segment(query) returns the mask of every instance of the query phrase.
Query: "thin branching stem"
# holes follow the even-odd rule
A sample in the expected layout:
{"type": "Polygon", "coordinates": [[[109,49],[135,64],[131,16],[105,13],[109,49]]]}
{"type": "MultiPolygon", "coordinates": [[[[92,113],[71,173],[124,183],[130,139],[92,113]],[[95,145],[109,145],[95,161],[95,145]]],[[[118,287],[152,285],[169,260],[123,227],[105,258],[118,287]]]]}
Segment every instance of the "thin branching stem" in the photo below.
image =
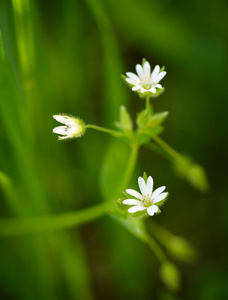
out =
{"type": "Polygon", "coordinates": [[[118,131],[113,130],[98,126],[90,124],[89,124],[84,127],[89,128],[96,130],[106,133],[110,134],[116,137],[122,137],[123,135],[123,133],[118,131]]]}
{"type": "Polygon", "coordinates": [[[151,236],[147,235],[147,242],[150,247],[153,251],[156,256],[160,262],[162,264],[168,262],[168,260],[166,256],[163,251],[157,243],[151,236]]]}
{"type": "Polygon", "coordinates": [[[161,148],[162,148],[172,157],[178,161],[182,161],[183,159],[182,155],[180,154],[174,149],[170,146],[164,141],[159,137],[155,135],[154,134],[153,139],[161,148]]]}

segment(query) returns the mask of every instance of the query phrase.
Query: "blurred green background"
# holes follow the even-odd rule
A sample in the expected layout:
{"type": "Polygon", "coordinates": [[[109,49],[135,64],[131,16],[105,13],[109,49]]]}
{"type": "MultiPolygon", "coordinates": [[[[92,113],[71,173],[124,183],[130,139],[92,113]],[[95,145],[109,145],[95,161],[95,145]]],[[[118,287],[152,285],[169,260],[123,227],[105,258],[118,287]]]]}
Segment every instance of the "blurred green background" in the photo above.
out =
{"type": "MultiPolygon", "coordinates": [[[[0,212],[1,218],[27,217],[67,212],[88,207],[104,200],[101,184],[101,170],[112,138],[102,133],[90,130],[82,138],[68,142],[57,142],[57,136],[51,130],[59,124],[52,118],[52,114],[67,113],[80,117],[87,123],[114,128],[113,124],[118,118],[120,105],[124,104],[134,117],[143,107],[145,103],[127,88],[120,76],[128,71],[134,72],[135,65],[144,57],[154,66],[158,64],[166,67],[167,74],[162,83],[166,90],[164,94],[153,100],[154,111],[169,111],[162,137],[177,150],[188,155],[204,167],[208,175],[210,190],[206,193],[201,193],[177,176],[169,162],[147,149],[142,148],[130,188],[137,188],[137,177],[145,171],[154,178],[156,187],[166,185],[171,195],[160,215],[153,219],[176,235],[185,237],[199,252],[198,260],[189,264],[170,258],[177,265],[182,275],[181,290],[175,294],[171,293],[159,279],[159,264],[153,252],[108,216],[78,228],[12,237],[0,237],[0,299],[42,300],[61,299],[154,299],[165,300],[194,299],[207,300],[228,299],[227,248],[228,223],[227,180],[227,156],[228,150],[227,135],[228,87],[227,83],[228,55],[228,3],[224,0],[213,1],[197,0],[186,1],[74,0],[0,0],[0,26],[1,34],[0,57],[0,212]]],[[[153,220],[149,220],[147,225],[153,227],[153,220]]]]}

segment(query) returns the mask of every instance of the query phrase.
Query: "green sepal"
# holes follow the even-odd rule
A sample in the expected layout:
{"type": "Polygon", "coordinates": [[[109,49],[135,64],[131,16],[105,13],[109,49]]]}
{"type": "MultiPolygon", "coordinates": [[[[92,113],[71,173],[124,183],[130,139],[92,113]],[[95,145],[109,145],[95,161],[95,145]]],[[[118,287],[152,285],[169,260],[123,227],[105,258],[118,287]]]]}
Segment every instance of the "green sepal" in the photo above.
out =
{"type": "Polygon", "coordinates": [[[164,87],[160,88],[162,89],[156,88],[156,93],[155,94],[153,93],[149,93],[149,94],[151,98],[155,98],[161,95],[165,90],[165,88],[164,87]]]}
{"type": "Polygon", "coordinates": [[[142,68],[144,65],[147,61],[144,57],[142,60],[142,68]]]}
{"type": "Polygon", "coordinates": [[[159,74],[160,73],[164,71],[165,71],[165,66],[163,66],[160,70],[159,74]]]}
{"type": "Polygon", "coordinates": [[[146,184],[147,182],[147,175],[145,171],[143,174],[143,178],[145,182],[146,184]]]}
{"type": "Polygon", "coordinates": [[[147,214],[147,209],[144,209],[146,210],[136,212],[134,213],[129,213],[131,216],[131,218],[136,219],[144,219],[149,217],[148,212],[147,214]]]}
{"type": "Polygon", "coordinates": [[[122,203],[126,198],[120,197],[122,198],[119,198],[116,202],[116,207],[117,211],[121,213],[121,214],[125,214],[126,216],[129,215],[128,209],[130,208],[129,206],[122,203]]]}
{"type": "MultiPolygon", "coordinates": [[[[135,92],[139,95],[140,98],[146,98],[148,96],[151,98],[155,98],[161,95],[165,90],[165,88],[164,87],[160,88],[162,89],[156,88],[156,93],[148,92],[150,91],[142,93],[141,94],[140,90],[136,90],[135,92]]],[[[131,85],[128,83],[132,88],[135,85],[131,85]]]]}

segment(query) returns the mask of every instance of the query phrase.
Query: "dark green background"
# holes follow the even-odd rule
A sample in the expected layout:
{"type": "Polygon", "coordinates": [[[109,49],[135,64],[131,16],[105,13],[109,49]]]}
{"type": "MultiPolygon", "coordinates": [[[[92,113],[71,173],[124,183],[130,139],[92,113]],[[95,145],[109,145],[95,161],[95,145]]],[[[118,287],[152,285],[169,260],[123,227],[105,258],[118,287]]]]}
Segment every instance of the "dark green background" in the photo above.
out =
{"type": "Polygon", "coordinates": [[[175,295],[168,291],[161,282],[158,274],[159,264],[152,251],[145,245],[138,241],[108,216],[77,229],[11,238],[1,238],[0,257],[1,299],[45,300],[58,299],[141,299],[175,300],[182,299],[218,300],[228,298],[227,249],[228,221],[227,216],[227,173],[228,45],[228,5],[225,0],[211,1],[200,0],[182,1],[79,0],[43,1],[31,1],[31,6],[25,4],[30,1],[14,0],[14,7],[10,0],[0,0],[0,28],[8,66],[0,66],[1,77],[0,88],[0,125],[1,217],[31,216],[66,212],[87,207],[103,201],[100,186],[100,172],[111,138],[101,133],[90,130],[80,139],[69,142],[59,142],[51,130],[58,124],[52,118],[52,114],[65,113],[80,117],[87,123],[114,128],[113,124],[118,118],[120,104],[124,104],[134,117],[144,106],[144,102],[127,88],[120,76],[128,71],[134,72],[135,65],[144,57],[153,65],[166,66],[167,76],[161,81],[166,90],[164,94],[153,100],[154,111],[169,111],[162,137],[177,150],[188,155],[204,167],[208,175],[210,189],[205,195],[195,190],[186,182],[176,176],[169,162],[146,149],[141,149],[137,166],[132,179],[131,187],[136,188],[137,177],[145,171],[154,178],[156,187],[166,185],[171,195],[160,215],[154,217],[157,222],[175,234],[187,238],[200,252],[199,260],[193,264],[176,263],[182,275],[182,289],[175,295]],[[27,67],[21,61],[17,45],[20,38],[26,47],[23,51],[27,67]],[[16,2],[23,5],[16,13],[16,2]]]}

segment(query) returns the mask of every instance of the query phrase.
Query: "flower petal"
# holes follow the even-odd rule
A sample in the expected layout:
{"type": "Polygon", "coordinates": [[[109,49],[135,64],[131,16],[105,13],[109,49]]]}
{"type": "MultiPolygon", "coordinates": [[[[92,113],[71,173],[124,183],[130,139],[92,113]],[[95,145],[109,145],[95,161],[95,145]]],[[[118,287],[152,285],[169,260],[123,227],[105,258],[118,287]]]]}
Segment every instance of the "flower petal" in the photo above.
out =
{"type": "Polygon", "coordinates": [[[166,72],[164,71],[160,73],[153,79],[153,81],[156,85],[166,74],[166,72]]]}
{"type": "Polygon", "coordinates": [[[58,136],[58,139],[61,140],[65,139],[72,138],[72,136],[67,135],[65,136],[58,136]]]}
{"type": "Polygon", "coordinates": [[[134,199],[127,199],[122,202],[122,203],[126,205],[132,205],[143,206],[141,203],[141,201],[134,199]]]}
{"type": "Polygon", "coordinates": [[[65,124],[69,123],[68,122],[68,121],[64,116],[58,115],[53,115],[53,118],[59,122],[65,124]]]}
{"type": "Polygon", "coordinates": [[[151,93],[156,93],[156,89],[157,88],[153,87],[149,90],[151,93]]]}
{"type": "Polygon", "coordinates": [[[133,213],[144,210],[147,208],[143,206],[134,206],[128,209],[129,214],[130,213],[133,213]]]}
{"type": "Polygon", "coordinates": [[[165,188],[167,187],[163,186],[158,188],[153,192],[152,197],[152,201],[154,199],[165,190],[165,188]]]}
{"type": "Polygon", "coordinates": [[[54,127],[53,132],[61,135],[66,135],[66,133],[67,127],[65,126],[59,126],[55,128],[54,127]]]}
{"type": "Polygon", "coordinates": [[[151,76],[152,78],[156,78],[159,73],[160,69],[160,68],[157,64],[152,72],[151,76]]]}
{"type": "Polygon", "coordinates": [[[141,87],[141,91],[140,92],[142,93],[147,92],[149,91],[141,87]]]}
{"type": "Polygon", "coordinates": [[[138,83],[140,83],[140,78],[135,74],[131,72],[127,72],[126,75],[131,79],[138,83]]]}
{"type": "Polygon", "coordinates": [[[144,74],[144,76],[150,77],[151,68],[149,62],[146,61],[144,64],[143,68],[144,74]]]}
{"type": "Polygon", "coordinates": [[[138,182],[141,193],[145,195],[147,191],[146,185],[144,179],[141,177],[139,177],[138,180],[138,182]]]}
{"type": "Polygon", "coordinates": [[[165,199],[168,194],[167,191],[166,193],[162,193],[157,196],[154,200],[153,202],[156,203],[164,199],[165,199]]]}
{"type": "Polygon", "coordinates": [[[142,200],[142,195],[138,192],[132,189],[127,189],[126,192],[131,195],[137,198],[138,199],[142,200]]]}
{"type": "Polygon", "coordinates": [[[137,64],[136,67],[136,71],[138,75],[140,78],[144,76],[144,72],[142,66],[139,64],[137,64]]]}
{"type": "Polygon", "coordinates": [[[162,88],[162,85],[161,84],[157,84],[152,87],[156,88],[162,88]]]}
{"type": "Polygon", "coordinates": [[[158,211],[158,207],[155,205],[153,205],[147,208],[147,213],[151,216],[153,216],[155,212],[156,214],[158,211]]]}
{"type": "Polygon", "coordinates": [[[134,85],[138,85],[138,83],[134,80],[130,78],[126,78],[125,80],[130,84],[134,85]]]}
{"type": "Polygon", "coordinates": [[[146,194],[150,194],[148,195],[151,196],[153,188],[153,179],[150,175],[147,180],[146,188],[147,190],[146,194]]]}
{"type": "Polygon", "coordinates": [[[138,85],[131,88],[133,89],[131,90],[135,91],[140,89],[141,87],[138,85]]]}

